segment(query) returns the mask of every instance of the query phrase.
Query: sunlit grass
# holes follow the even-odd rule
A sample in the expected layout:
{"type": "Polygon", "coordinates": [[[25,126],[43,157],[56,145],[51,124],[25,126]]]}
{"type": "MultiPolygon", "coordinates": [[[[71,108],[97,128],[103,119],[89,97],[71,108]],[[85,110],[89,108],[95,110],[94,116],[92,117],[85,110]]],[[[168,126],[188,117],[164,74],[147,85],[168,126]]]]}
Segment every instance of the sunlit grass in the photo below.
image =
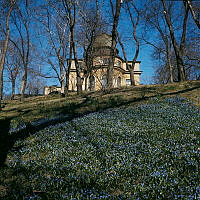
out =
{"type": "Polygon", "coordinates": [[[190,99],[198,106],[200,106],[200,81],[188,81],[188,82],[163,85],[144,85],[131,87],[117,88],[111,90],[91,92],[85,92],[81,95],[77,95],[74,93],[70,93],[64,98],[58,95],[52,96],[46,96],[32,97],[26,98],[22,101],[16,100],[12,101],[8,100],[3,102],[5,106],[0,113],[0,119],[4,119],[7,118],[12,119],[12,123],[16,125],[22,122],[31,122],[35,120],[54,117],[61,114],[69,114],[76,115],[103,110],[110,107],[116,107],[120,106],[124,104],[137,104],[144,103],[149,98],[157,96],[170,97],[178,95],[190,99]]]}

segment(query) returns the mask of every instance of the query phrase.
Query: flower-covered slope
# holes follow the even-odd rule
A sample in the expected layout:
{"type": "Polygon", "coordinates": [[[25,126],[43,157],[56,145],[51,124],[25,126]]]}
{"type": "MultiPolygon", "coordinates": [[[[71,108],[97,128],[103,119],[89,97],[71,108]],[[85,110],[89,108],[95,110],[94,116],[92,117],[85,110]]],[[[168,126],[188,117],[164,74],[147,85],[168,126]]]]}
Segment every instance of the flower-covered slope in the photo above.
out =
{"type": "Polygon", "coordinates": [[[9,188],[4,198],[11,199],[41,199],[45,198],[50,199],[135,199],[139,200],[148,199],[200,199],[199,170],[200,146],[199,147],[200,121],[200,111],[185,99],[175,98],[171,98],[163,100],[155,99],[148,103],[135,107],[120,107],[116,109],[111,109],[100,112],[89,114],[81,118],[77,118],[72,121],[59,124],[55,126],[51,126],[26,139],[15,144],[17,146],[24,146],[19,152],[11,152],[8,157],[7,163],[10,168],[14,168],[13,182],[4,182],[4,186],[9,188]]]}

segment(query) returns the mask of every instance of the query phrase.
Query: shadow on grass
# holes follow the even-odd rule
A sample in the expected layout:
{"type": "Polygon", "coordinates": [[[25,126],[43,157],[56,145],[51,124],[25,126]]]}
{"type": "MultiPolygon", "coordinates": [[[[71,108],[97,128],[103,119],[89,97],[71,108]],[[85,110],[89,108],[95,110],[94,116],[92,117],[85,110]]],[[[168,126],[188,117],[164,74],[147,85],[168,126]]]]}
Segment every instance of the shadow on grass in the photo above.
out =
{"type": "MultiPolygon", "coordinates": [[[[71,121],[75,118],[80,117],[93,112],[101,112],[109,108],[114,108],[116,107],[129,105],[135,103],[139,103],[150,99],[157,96],[161,97],[180,94],[200,88],[200,85],[182,90],[166,93],[158,93],[154,95],[145,96],[152,92],[152,88],[145,88],[145,87],[140,90],[141,94],[140,97],[134,97],[128,100],[121,95],[111,96],[107,98],[105,102],[100,102],[98,98],[93,97],[85,95],[83,99],[85,99],[80,103],[72,103],[68,105],[61,108],[55,108],[58,114],[57,116],[52,119],[46,120],[42,120],[31,123],[26,123],[26,126],[20,130],[16,131],[11,134],[9,134],[10,123],[11,119],[0,120],[0,128],[1,132],[0,137],[0,166],[4,166],[7,155],[10,150],[18,150],[13,148],[16,141],[25,139],[27,137],[51,125],[55,125],[62,122],[71,121]],[[82,109],[82,111],[78,111],[82,109]]],[[[52,110],[48,111],[52,113],[52,110]]]]}
{"type": "MultiPolygon", "coordinates": [[[[9,183],[9,187],[6,192],[2,196],[2,200],[25,199],[29,200],[32,199],[43,200],[64,199],[64,197],[62,196],[66,196],[65,200],[66,199],[71,199],[73,198],[69,196],[76,194],[81,194],[86,196],[85,198],[79,198],[77,199],[92,199],[87,197],[86,195],[90,195],[89,191],[93,191],[100,196],[103,190],[104,194],[107,189],[106,186],[100,186],[97,181],[95,177],[89,177],[87,175],[81,174],[76,177],[72,177],[68,178],[69,174],[68,170],[64,168],[57,169],[53,169],[55,174],[52,174],[48,177],[43,176],[42,173],[38,175],[38,172],[44,172],[40,165],[35,168],[27,168],[19,165],[14,169],[12,169],[12,175],[17,178],[12,178],[9,183]],[[34,181],[35,184],[42,185],[40,184],[47,185],[48,189],[39,187],[29,183],[32,181],[29,177],[35,177],[35,174],[37,174],[38,179],[34,181]],[[59,177],[54,176],[59,172],[59,177]],[[90,181],[87,181],[88,177],[90,181]],[[18,184],[22,182],[24,184],[18,184]],[[51,183],[49,186],[49,182],[51,183]],[[62,187],[62,192],[61,190],[62,187]]],[[[50,171],[52,166],[47,166],[50,171]]],[[[0,191],[0,200],[1,198],[1,189],[0,191]]],[[[92,198],[93,199],[101,199],[99,198],[92,198]]],[[[75,198],[72,199],[76,199],[78,198],[75,198]]]]}
{"type": "Polygon", "coordinates": [[[0,122],[0,167],[4,167],[8,152],[12,147],[13,145],[13,140],[12,142],[11,138],[9,134],[10,124],[11,119],[9,118],[7,119],[1,119],[0,122]]]}
{"type": "Polygon", "coordinates": [[[173,95],[182,94],[188,92],[189,92],[196,89],[200,89],[200,86],[196,86],[196,87],[189,88],[182,90],[174,92],[171,92],[162,94],[160,94],[164,96],[167,95],[173,95]]]}
{"type": "Polygon", "coordinates": [[[131,100],[133,101],[125,102],[123,101],[118,98],[110,98],[106,104],[102,105],[97,101],[92,98],[86,98],[83,102],[76,104],[71,104],[60,109],[59,112],[60,114],[56,117],[52,119],[46,120],[42,120],[30,123],[26,123],[24,128],[20,129],[21,130],[13,131],[11,134],[9,133],[10,127],[11,118],[7,119],[4,119],[0,120],[0,131],[1,129],[0,138],[0,167],[1,167],[5,166],[5,162],[9,151],[19,151],[20,147],[17,149],[13,147],[15,143],[19,140],[23,140],[27,138],[27,137],[36,133],[36,132],[41,130],[51,125],[56,125],[56,124],[68,121],[72,121],[74,118],[81,117],[87,114],[91,113],[95,111],[102,111],[108,108],[112,108],[125,104],[125,103],[136,102],[146,99],[144,98],[138,98],[131,100]],[[76,111],[89,105],[89,106],[93,106],[93,109],[87,110],[81,113],[82,112],[76,112],[76,111]]]}
{"type": "MultiPolygon", "coordinates": [[[[71,121],[77,117],[81,117],[92,112],[97,111],[104,111],[109,108],[113,108],[118,107],[124,105],[129,105],[129,104],[142,102],[149,99],[153,97],[157,97],[157,95],[162,96],[176,95],[190,91],[200,88],[200,86],[191,88],[174,92],[165,93],[161,93],[154,95],[146,96],[152,91],[147,88],[143,88],[143,91],[141,91],[141,97],[135,98],[137,97],[127,100],[121,96],[113,96],[109,97],[106,101],[102,103],[96,98],[89,96],[84,96],[84,100],[80,103],[73,103],[59,109],[60,116],[53,118],[55,119],[41,121],[37,123],[38,122],[32,123],[26,123],[26,127],[11,134],[9,134],[10,124],[11,119],[0,120],[0,167],[5,166],[5,162],[9,151],[18,151],[22,147],[13,148],[14,144],[19,140],[23,140],[30,135],[34,134],[38,131],[43,129],[51,125],[56,125],[57,123],[61,123],[67,121],[71,121]],[[77,110],[88,106],[90,108],[83,112],[77,113],[77,110]],[[90,106],[93,106],[93,110],[92,110],[90,106]]],[[[19,185],[18,182],[12,181],[12,186],[11,184],[9,189],[14,188],[15,192],[20,193],[22,189],[27,191],[30,195],[38,195],[43,199],[47,199],[48,194],[41,191],[35,191],[27,186],[23,185],[19,185]]],[[[30,174],[24,168],[20,168],[22,174],[30,174]]],[[[19,171],[15,171],[16,174],[20,173],[19,171]]],[[[91,185],[95,186],[95,181],[91,185]]],[[[83,132],[82,134],[88,134],[83,132]]],[[[66,186],[70,186],[70,182],[69,184],[66,186]]],[[[83,188],[77,188],[81,190],[83,188]]],[[[7,199],[13,199],[8,197],[7,199]]],[[[34,172],[31,173],[34,174],[34,172]]]]}

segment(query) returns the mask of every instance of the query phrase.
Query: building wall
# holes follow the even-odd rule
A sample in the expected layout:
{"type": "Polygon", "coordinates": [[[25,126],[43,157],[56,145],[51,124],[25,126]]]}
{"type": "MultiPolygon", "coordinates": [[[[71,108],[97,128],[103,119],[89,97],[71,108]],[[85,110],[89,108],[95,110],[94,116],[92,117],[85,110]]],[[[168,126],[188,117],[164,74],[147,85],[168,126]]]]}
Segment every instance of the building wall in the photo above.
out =
{"type": "MultiPolygon", "coordinates": [[[[106,87],[107,81],[107,69],[109,56],[99,57],[101,56],[94,58],[93,65],[96,66],[87,79],[86,81],[85,77],[83,81],[82,90],[88,89],[86,90],[100,90],[106,87]],[[92,81],[94,77],[94,82],[90,82],[91,79],[92,81]],[[95,87],[91,89],[90,84],[92,87],[95,86],[95,87]]],[[[113,82],[113,86],[116,87],[122,87],[130,85],[130,74],[128,70],[126,68],[126,63],[124,62],[119,58],[115,58],[114,69],[113,82]]],[[[72,60],[71,71],[69,75],[69,90],[74,91],[78,90],[77,89],[76,84],[77,83],[76,79],[75,62],[73,61],[72,60]]],[[[136,62],[134,70],[135,72],[134,76],[136,85],[140,85],[140,74],[141,76],[140,67],[140,62],[136,62]]],[[[84,77],[84,74],[82,72],[81,77],[84,77]]],[[[129,65],[132,62],[128,62],[129,65]]]]}
{"type": "Polygon", "coordinates": [[[77,83],[76,78],[76,72],[75,71],[71,71],[69,75],[69,90],[71,91],[75,91],[76,89],[76,81],[77,83]]]}
{"type": "Polygon", "coordinates": [[[61,87],[53,86],[48,86],[44,87],[44,95],[47,95],[52,92],[56,92],[56,91],[61,93],[61,87]]]}

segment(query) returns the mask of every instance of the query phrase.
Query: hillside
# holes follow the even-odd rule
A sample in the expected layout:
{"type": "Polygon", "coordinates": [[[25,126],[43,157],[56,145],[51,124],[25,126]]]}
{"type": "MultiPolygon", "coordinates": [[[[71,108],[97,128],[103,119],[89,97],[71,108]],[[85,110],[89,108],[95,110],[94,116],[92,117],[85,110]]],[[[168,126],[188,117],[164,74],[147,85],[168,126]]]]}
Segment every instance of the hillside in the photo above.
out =
{"type": "MultiPolygon", "coordinates": [[[[4,133],[5,138],[0,138],[0,163],[4,158],[5,164],[0,170],[0,199],[9,200],[34,199],[41,200],[83,200],[102,199],[109,200],[114,199],[118,200],[153,199],[200,199],[199,173],[200,109],[184,97],[189,98],[198,105],[199,82],[189,82],[181,85],[176,84],[165,86],[143,86],[131,88],[118,89],[102,93],[98,92],[80,96],[72,95],[65,98],[51,97],[41,97],[25,99],[24,103],[16,101],[16,105],[7,102],[4,112],[15,108],[22,111],[18,116],[16,110],[13,110],[13,120],[23,120],[27,122],[31,120],[46,116],[49,118],[54,116],[54,120],[43,121],[37,125],[33,123],[27,123],[25,129],[9,133],[8,128],[4,133]],[[61,117],[55,121],[56,115],[61,117]],[[91,112],[99,109],[101,112],[91,112]],[[40,110],[47,111],[40,114],[40,110]],[[26,109],[31,111],[26,113],[26,109]]],[[[9,116],[8,118],[0,121],[6,126],[10,124],[9,116]]]]}
{"type": "Polygon", "coordinates": [[[18,124],[30,122],[37,120],[46,118],[50,118],[66,116],[72,117],[81,116],[87,113],[104,110],[111,107],[115,107],[131,105],[136,105],[147,101],[153,97],[165,98],[167,97],[178,96],[187,98],[193,102],[198,106],[200,106],[200,81],[188,81],[181,84],[177,83],[165,85],[144,85],[140,86],[123,88],[96,92],[88,92],[81,95],[77,95],[74,93],[69,93],[69,95],[65,97],[60,97],[59,95],[51,96],[42,96],[25,98],[23,101],[18,100],[10,101],[8,100],[4,102],[5,107],[3,109],[0,113],[0,119],[10,119],[14,127],[19,125],[18,124]]]}

